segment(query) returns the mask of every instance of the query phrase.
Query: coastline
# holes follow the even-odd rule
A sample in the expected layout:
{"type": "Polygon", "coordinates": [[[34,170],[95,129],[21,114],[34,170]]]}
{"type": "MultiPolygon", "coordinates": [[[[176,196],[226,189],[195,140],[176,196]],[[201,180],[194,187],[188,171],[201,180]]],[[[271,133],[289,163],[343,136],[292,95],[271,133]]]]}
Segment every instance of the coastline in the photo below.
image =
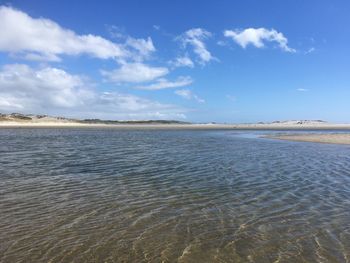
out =
{"type": "MultiPolygon", "coordinates": [[[[2,121],[0,124],[0,128],[101,128],[124,129],[182,129],[205,130],[217,129],[232,130],[350,130],[350,124],[333,124],[329,123],[315,124],[287,124],[279,123],[257,124],[121,124],[84,123],[74,122],[35,122],[25,121],[21,122],[15,121],[2,121]]],[[[297,140],[289,135],[284,136],[280,135],[273,138],[289,138],[293,140],[297,140]]],[[[300,138],[299,134],[297,138],[300,138]]]]}
{"type": "Polygon", "coordinates": [[[262,136],[265,138],[290,141],[319,143],[340,144],[350,145],[350,124],[315,123],[308,123],[300,124],[292,123],[284,124],[286,123],[244,124],[161,124],[157,123],[145,124],[117,123],[119,124],[95,123],[82,123],[71,121],[0,121],[0,129],[81,129],[105,129],[128,130],[241,130],[252,131],[256,130],[277,131],[322,131],[320,132],[316,133],[284,134],[262,136]],[[335,131],[337,130],[349,131],[349,133],[336,134],[334,133],[329,133],[326,131],[335,131]]]}

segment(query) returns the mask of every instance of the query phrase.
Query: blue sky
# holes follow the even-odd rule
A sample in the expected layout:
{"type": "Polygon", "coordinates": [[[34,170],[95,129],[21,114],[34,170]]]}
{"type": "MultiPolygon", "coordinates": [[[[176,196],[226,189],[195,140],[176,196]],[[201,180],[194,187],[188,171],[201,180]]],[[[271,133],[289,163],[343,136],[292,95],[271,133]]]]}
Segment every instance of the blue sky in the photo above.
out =
{"type": "Polygon", "coordinates": [[[259,1],[250,1],[45,1],[0,1],[0,112],[16,112],[48,114],[84,118],[125,119],[175,119],[199,122],[250,122],[292,119],[322,119],[335,122],[350,122],[350,96],[350,3],[346,1],[259,1]]]}

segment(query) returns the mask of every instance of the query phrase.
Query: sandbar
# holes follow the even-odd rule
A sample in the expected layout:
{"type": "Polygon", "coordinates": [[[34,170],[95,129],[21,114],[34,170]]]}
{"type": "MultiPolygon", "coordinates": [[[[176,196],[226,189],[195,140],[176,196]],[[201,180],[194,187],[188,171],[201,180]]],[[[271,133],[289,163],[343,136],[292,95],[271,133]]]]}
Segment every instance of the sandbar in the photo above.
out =
{"type": "Polygon", "coordinates": [[[350,133],[324,133],[320,134],[315,133],[311,134],[290,134],[271,136],[266,136],[266,137],[274,139],[285,140],[293,141],[306,142],[323,143],[336,144],[345,144],[350,145],[350,133]]]}

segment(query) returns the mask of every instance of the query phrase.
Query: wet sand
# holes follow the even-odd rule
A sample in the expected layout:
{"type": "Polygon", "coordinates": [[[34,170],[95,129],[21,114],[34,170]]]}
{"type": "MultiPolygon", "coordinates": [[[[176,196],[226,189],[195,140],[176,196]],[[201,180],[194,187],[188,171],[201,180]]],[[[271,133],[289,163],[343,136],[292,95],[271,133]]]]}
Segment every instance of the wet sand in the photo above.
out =
{"type": "Polygon", "coordinates": [[[327,133],[329,134],[323,133],[325,134],[296,134],[288,135],[268,136],[268,138],[270,138],[284,140],[296,141],[305,142],[326,143],[335,144],[350,144],[350,133],[348,134],[335,134],[327,133]]]}

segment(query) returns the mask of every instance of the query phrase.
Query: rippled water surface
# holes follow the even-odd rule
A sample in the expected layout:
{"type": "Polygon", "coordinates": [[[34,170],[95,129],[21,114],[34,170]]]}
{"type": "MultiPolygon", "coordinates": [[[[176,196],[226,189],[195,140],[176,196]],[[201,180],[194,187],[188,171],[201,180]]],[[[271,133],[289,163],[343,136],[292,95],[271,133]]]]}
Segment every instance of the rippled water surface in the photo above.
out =
{"type": "Polygon", "coordinates": [[[232,131],[132,131],[107,129],[0,129],[0,262],[350,262],[350,146],[292,142],[258,138],[255,131],[252,135],[232,131]]]}

